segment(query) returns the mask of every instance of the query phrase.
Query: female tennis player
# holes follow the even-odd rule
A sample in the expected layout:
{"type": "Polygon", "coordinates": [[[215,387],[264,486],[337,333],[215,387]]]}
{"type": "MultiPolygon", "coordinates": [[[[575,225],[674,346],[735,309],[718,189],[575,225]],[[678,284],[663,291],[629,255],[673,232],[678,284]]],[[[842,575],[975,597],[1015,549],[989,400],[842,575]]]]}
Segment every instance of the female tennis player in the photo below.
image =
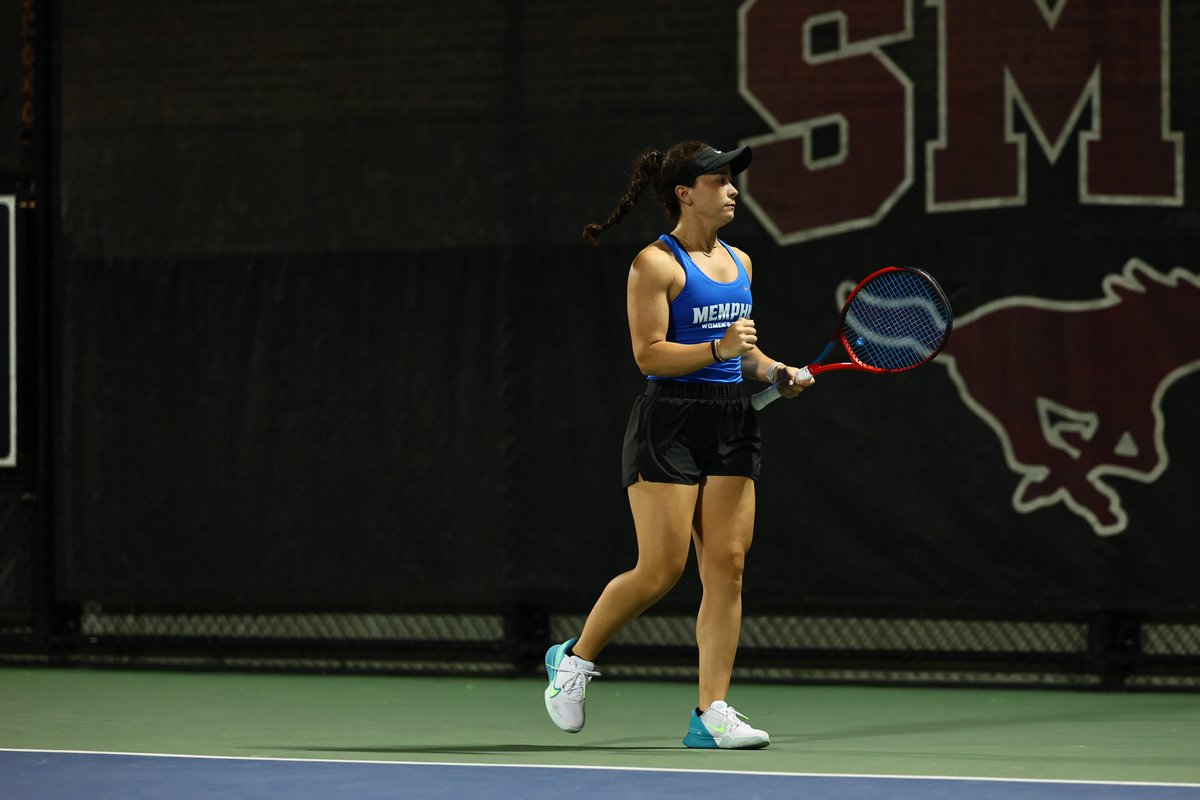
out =
{"type": "Polygon", "coordinates": [[[682,575],[690,545],[695,547],[703,590],[695,631],[699,653],[699,704],[692,712],[684,744],[696,748],[745,749],[767,747],[770,738],[726,702],[740,632],[742,568],[752,537],[761,442],[757,419],[743,385],[745,378],[777,384],[783,397],[793,397],[813,383],[798,377],[799,369],[771,359],[760,350],[752,315],[752,262],[744,252],[718,239],[718,230],[734,219],[738,193],[731,178],[746,169],[753,157],[749,146],[723,152],[700,142],[682,142],[664,152],[649,150],[637,158],[629,187],[606,222],[585,227],[584,239],[595,245],[602,233],[627,215],[648,184],[675,228],[639,252],[629,268],[627,307],[634,359],[648,379],[646,391],[635,400],[624,443],[623,472],[639,545],[636,566],[611,580],[591,611],[579,636],[551,647],[545,656],[549,683],[544,695],[547,711],[558,728],[573,733],[583,728],[586,687],[597,673],[594,662],[614,635],[668,592],[682,575]]]}

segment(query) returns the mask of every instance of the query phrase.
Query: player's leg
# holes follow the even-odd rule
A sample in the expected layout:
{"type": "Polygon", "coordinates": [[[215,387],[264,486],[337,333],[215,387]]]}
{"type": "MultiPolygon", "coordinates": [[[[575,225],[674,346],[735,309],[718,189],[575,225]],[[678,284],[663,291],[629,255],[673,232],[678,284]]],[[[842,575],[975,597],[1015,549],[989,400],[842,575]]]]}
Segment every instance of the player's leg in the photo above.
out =
{"type": "Polygon", "coordinates": [[[580,637],[551,647],[545,656],[549,684],[545,692],[545,705],[552,720],[561,729],[572,733],[581,730],[585,722],[586,685],[596,674],[594,660],[617,632],[670,590],[678,580],[686,564],[698,486],[638,481],[627,488],[638,544],[638,558],[635,567],[611,580],[590,612],[580,637]]]}
{"type": "Polygon", "coordinates": [[[730,476],[709,476],[705,481],[697,502],[695,542],[703,595],[697,618],[696,634],[700,658],[699,704],[706,709],[713,701],[726,699],[740,635],[742,578],[746,554],[752,542],[755,507],[755,484],[749,478],[730,476]]]}
{"type": "Polygon", "coordinates": [[[628,495],[638,541],[638,557],[634,568],[614,578],[606,587],[589,615],[573,652],[587,659],[594,660],[617,632],[663,596],[676,584],[685,566],[691,542],[692,526],[699,486],[640,481],[629,486],[628,495]]]}
{"type": "Polygon", "coordinates": [[[692,716],[684,743],[691,747],[736,748],[759,748],[769,745],[769,734],[744,723],[744,718],[725,702],[740,636],[742,577],[746,555],[752,542],[755,507],[755,485],[750,478],[735,476],[709,476],[702,484],[696,510],[695,543],[703,591],[696,630],[700,661],[699,705],[692,716]]]}

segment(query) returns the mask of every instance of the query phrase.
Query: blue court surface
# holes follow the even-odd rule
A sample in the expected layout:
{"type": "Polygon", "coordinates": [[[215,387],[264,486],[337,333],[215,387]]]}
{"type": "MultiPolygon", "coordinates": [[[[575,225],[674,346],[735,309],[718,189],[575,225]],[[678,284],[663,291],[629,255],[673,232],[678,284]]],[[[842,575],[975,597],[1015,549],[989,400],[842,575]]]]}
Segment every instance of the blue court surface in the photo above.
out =
{"type": "Polygon", "coordinates": [[[980,779],[854,775],[822,775],[651,769],[520,766],[172,756],[141,754],[0,750],[0,782],[5,800],[61,800],[151,798],[190,800],[225,798],[312,800],[328,798],[456,798],[553,800],[607,796],[625,798],[715,797],[743,800],[790,798],[801,800],[942,800],[965,798],[976,800],[1189,800],[1200,797],[1200,785],[980,779]]]}

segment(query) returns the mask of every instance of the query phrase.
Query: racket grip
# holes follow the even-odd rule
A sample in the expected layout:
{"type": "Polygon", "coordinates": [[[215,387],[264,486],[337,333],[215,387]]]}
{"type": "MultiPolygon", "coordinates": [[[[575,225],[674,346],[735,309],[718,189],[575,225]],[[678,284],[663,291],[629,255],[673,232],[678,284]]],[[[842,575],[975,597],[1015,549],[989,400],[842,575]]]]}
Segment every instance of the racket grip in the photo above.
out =
{"type": "MultiPolygon", "coordinates": [[[[752,406],[756,411],[760,411],[768,405],[778,399],[781,395],[777,386],[774,384],[752,396],[750,401],[752,406]]],[[[807,380],[812,377],[808,367],[806,367],[799,371],[797,378],[801,381],[807,380]]]]}
{"type": "Polygon", "coordinates": [[[771,386],[755,394],[751,398],[751,405],[756,411],[760,411],[768,405],[778,399],[781,395],[776,385],[772,384],[771,386]]]}

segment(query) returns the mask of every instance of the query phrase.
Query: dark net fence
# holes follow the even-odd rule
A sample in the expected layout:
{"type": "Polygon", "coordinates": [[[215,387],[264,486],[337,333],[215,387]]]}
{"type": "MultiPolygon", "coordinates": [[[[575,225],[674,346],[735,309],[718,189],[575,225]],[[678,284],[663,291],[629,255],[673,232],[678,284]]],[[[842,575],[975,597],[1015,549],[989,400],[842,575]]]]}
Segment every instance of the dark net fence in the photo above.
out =
{"type": "MultiPolygon", "coordinates": [[[[47,69],[39,141],[15,148],[10,185],[19,243],[12,257],[19,365],[8,365],[22,435],[0,473],[0,660],[27,663],[537,676],[546,645],[575,635],[604,584],[636,558],[632,521],[620,484],[620,441],[642,380],[630,356],[624,293],[629,262],[664,226],[647,200],[595,250],[578,244],[580,227],[609,213],[637,151],[687,138],[756,148],[736,220],[721,235],[753,255],[755,319],[765,351],[796,364],[815,356],[828,336],[844,286],[889,263],[923,267],[947,290],[958,317],[946,352],[929,367],[895,378],[832,373],[802,397],[762,412],[765,463],[746,578],[737,680],[833,680],[1173,688],[1200,684],[1200,542],[1188,510],[1199,475],[1200,211],[1196,195],[1200,15],[1191,5],[1098,3],[1030,4],[996,27],[983,0],[942,21],[939,5],[863,3],[814,20],[796,3],[608,3],[601,7],[514,0],[443,3],[61,1],[34,37],[8,35],[9,55],[33,40],[47,69]]],[[[605,676],[682,679],[695,676],[694,617],[701,591],[693,563],[678,587],[603,653],[605,676]]],[[[13,59],[0,110],[13,123],[25,74],[13,59]]]]}
{"type": "MultiPolygon", "coordinates": [[[[835,681],[1175,689],[1194,688],[1200,626],[1186,623],[1145,622],[1128,613],[1100,613],[1085,619],[999,619],[898,616],[754,615],[745,618],[735,679],[747,681],[822,682],[835,681]]],[[[310,612],[248,614],[124,612],[107,610],[96,602],[79,608],[77,638],[60,658],[85,665],[511,676],[536,676],[545,643],[578,634],[583,615],[548,615],[530,607],[508,608],[504,613],[310,612]]],[[[605,675],[612,678],[693,679],[697,676],[692,615],[650,614],[632,622],[605,651],[605,675]]],[[[41,661],[12,647],[6,661],[41,661]]]]}

